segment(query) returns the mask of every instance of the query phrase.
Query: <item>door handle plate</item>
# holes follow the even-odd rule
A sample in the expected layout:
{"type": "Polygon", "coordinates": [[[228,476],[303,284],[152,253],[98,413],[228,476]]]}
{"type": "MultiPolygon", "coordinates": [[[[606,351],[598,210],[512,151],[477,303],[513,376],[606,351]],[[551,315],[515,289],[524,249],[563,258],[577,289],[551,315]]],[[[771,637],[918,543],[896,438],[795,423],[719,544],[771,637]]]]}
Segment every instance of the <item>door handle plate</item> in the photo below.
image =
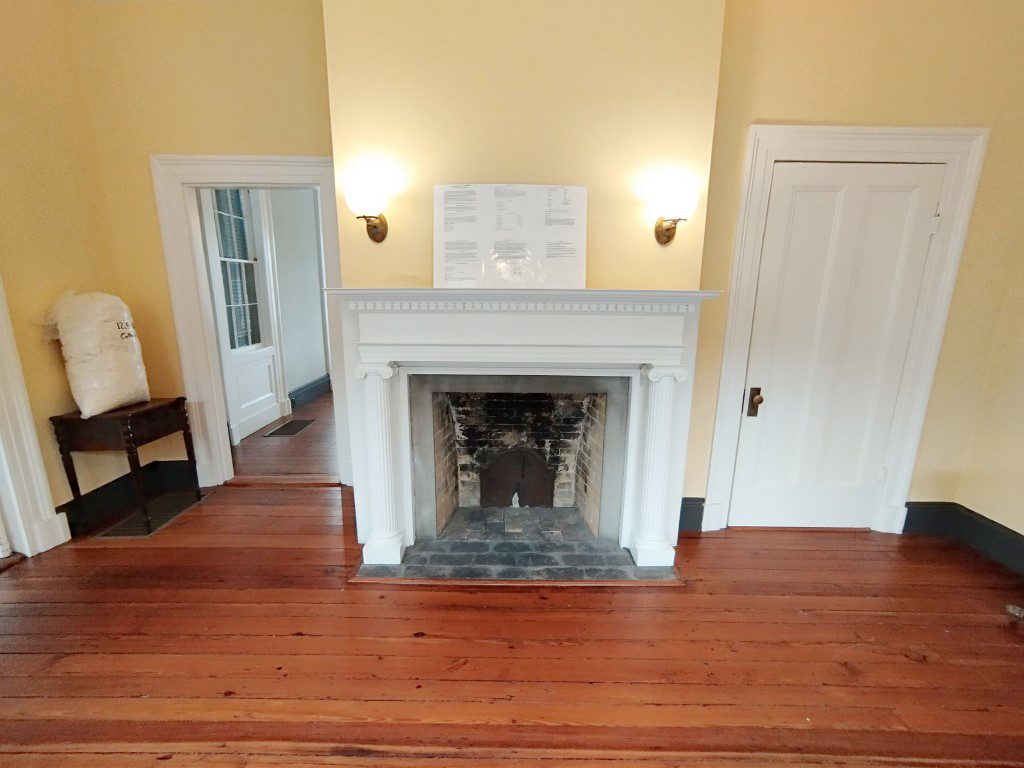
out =
{"type": "Polygon", "coordinates": [[[757,417],[758,415],[759,406],[764,402],[764,397],[762,396],[760,387],[751,387],[749,391],[746,414],[749,417],[757,417]]]}

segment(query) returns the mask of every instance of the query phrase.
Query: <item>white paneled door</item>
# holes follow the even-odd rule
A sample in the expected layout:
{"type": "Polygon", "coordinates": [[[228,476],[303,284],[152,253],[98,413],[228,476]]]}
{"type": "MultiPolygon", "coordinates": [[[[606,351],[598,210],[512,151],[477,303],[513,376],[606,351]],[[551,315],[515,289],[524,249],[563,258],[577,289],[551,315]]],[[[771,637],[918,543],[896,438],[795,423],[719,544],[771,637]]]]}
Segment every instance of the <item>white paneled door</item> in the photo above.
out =
{"type": "Polygon", "coordinates": [[[283,368],[274,320],[271,261],[266,249],[258,190],[234,189],[202,189],[200,195],[213,304],[216,317],[231,444],[236,445],[244,438],[291,411],[283,381],[283,368]]]}
{"type": "Polygon", "coordinates": [[[771,526],[869,527],[879,505],[886,466],[887,444],[931,240],[939,222],[936,214],[945,166],[925,164],[779,162],[774,167],[758,281],[729,525],[771,526]]]}

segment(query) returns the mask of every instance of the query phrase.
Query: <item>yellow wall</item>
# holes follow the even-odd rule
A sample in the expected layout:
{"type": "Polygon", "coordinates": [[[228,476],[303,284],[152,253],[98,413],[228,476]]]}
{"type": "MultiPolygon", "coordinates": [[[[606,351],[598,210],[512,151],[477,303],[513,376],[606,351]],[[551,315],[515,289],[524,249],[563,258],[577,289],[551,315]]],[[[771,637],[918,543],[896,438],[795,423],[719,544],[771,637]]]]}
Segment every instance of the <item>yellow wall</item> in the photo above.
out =
{"type": "MultiPolygon", "coordinates": [[[[1022,411],[986,400],[986,390],[1008,396],[1024,386],[1020,362],[1020,314],[1002,294],[1013,284],[1019,298],[1022,285],[1019,263],[1024,227],[1019,211],[1024,151],[1024,68],[1019,51],[1024,50],[1024,2],[1004,0],[965,3],[948,0],[829,0],[730,0],[727,4],[702,282],[707,289],[727,289],[748,126],[753,122],[991,127],[991,137],[938,368],[911,492],[915,500],[957,500],[1024,531],[1024,511],[1020,504],[1022,411]],[[979,492],[983,473],[994,487],[986,494],[979,492]],[[1015,447],[1017,454],[998,457],[998,446],[1015,447]],[[1015,366],[1005,362],[1008,352],[1018,355],[1015,366]],[[965,467],[963,493],[958,492],[965,467]]],[[[707,304],[699,346],[698,387],[686,492],[703,496],[727,304],[724,300],[707,304]]]]}
{"type": "MultiPolygon", "coordinates": [[[[3,184],[5,218],[18,222],[18,240],[3,252],[3,276],[12,306],[31,402],[39,423],[48,473],[57,504],[70,498],[45,417],[72,405],[54,347],[43,343],[31,326],[66,288],[118,293],[129,303],[138,327],[152,392],[156,396],[182,393],[182,382],[149,164],[149,154],[228,154],[331,155],[320,3],[315,0],[86,0],[40,3],[30,0],[3,3],[3,84],[12,83],[25,107],[24,126],[14,126],[18,184],[3,184]],[[33,232],[37,222],[60,228],[60,237],[44,239],[33,232]]],[[[80,456],[84,491],[128,471],[123,457],[80,456]]],[[[175,437],[145,452],[143,459],[184,457],[175,437]]]]}
{"type": "Polygon", "coordinates": [[[635,173],[654,163],[685,165],[706,184],[714,117],[724,0],[475,0],[469,3],[446,0],[324,0],[324,16],[336,169],[366,150],[391,152],[412,174],[411,186],[387,210],[391,230],[385,243],[373,244],[342,202],[340,212],[343,278],[347,286],[428,286],[432,284],[433,185],[445,183],[568,183],[588,186],[588,288],[696,288],[699,280],[705,206],[683,227],[671,248],[659,248],[652,235],[653,222],[631,189],[635,173]]]}
{"type": "MultiPolygon", "coordinates": [[[[373,245],[347,211],[340,212],[345,281],[349,285],[427,286],[431,279],[432,184],[455,181],[574,182],[590,188],[588,286],[727,289],[748,124],[755,122],[989,126],[992,133],[911,492],[914,499],[956,500],[1024,532],[1020,460],[1024,447],[1024,420],[1010,404],[1024,387],[1022,221],[1017,212],[1024,159],[1024,66],[1024,2],[1003,0],[963,3],[952,0],[728,0],[722,34],[722,3],[697,0],[583,1],[324,0],[326,47],[316,0],[11,0],[0,7],[0,101],[3,105],[0,264],[56,502],[69,498],[45,417],[72,406],[56,346],[42,341],[37,323],[64,290],[104,290],[122,294],[135,312],[154,394],[180,393],[181,379],[149,170],[150,153],[329,154],[332,133],[339,165],[366,148],[391,151],[410,168],[413,184],[391,207],[392,232],[385,244],[373,245]],[[630,189],[634,173],[655,161],[683,163],[702,173],[714,131],[706,238],[702,208],[669,249],[654,245],[649,218],[630,189]],[[327,118],[327,70],[334,123],[327,118]]],[[[726,304],[725,297],[705,306],[686,494],[704,495],[726,304]]],[[[90,457],[82,460],[87,489],[125,470],[119,457],[90,457]]],[[[179,456],[175,443],[147,456],[179,456]]]]}
{"type": "MultiPolygon", "coordinates": [[[[960,480],[954,500],[1024,534],[1024,420],[1017,405],[1024,390],[1024,261],[1020,257],[1024,243],[1018,239],[1015,262],[1007,274],[1000,309],[993,327],[995,340],[986,366],[974,380],[969,391],[974,402],[973,429],[961,466],[960,480]]],[[[998,301],[998,286],[994,286],[993,299],[998,301]]]]}
{"type": "MultiPolygon", "coordinates": [[[[119,277],[110,249],[110,234],[98,193],[98,168],[92,147],[90,116],[79,87],[79,62],[69,53],[75,45],[67,20],[68,4],[60,0],[29,0],[0,4],[0,209],[0,269],[37,427],[43,445],[47,471],[56,489],[63,487],[62,470],[47,417],[74,408],[64,373],[58,344],[43,340],[43,320],[56,299],[68,291],[108,291],[119,287],[119,277]]],[[[109,468],[110,462],[100,458],[83,468],[109,468]]]]}

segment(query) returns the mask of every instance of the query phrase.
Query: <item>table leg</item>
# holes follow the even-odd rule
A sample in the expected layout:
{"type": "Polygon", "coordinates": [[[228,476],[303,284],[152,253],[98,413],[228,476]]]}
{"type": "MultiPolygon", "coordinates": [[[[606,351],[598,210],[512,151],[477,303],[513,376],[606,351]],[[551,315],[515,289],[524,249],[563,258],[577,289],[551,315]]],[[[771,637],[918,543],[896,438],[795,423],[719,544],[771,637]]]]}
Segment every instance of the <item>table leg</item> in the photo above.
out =
{"type": "Polygon", "coordinates": [[[73,497],[76,506],[80,515],[84,512],[82,498],[76,470],[71,451],[59,442],[59,448],[62,462],[73,497]]]}
{"type": "Polygon", "coordinates": [[[137,449],[133,441],[128,441],[125,447],[130,468],[135,494],[147,525],[147,532],[152,533],[152,522],[148,508],[143,477],[139,460],[137,449]]]}
{"type": "Polygon", "coordinates": [[[192,476],[196,500],[198,501],[202,499],[201,489],[199,481],[194,447],[187,414],[183,408],[182,421],[182,432],[187,459],[190,465],[192,476]]]}

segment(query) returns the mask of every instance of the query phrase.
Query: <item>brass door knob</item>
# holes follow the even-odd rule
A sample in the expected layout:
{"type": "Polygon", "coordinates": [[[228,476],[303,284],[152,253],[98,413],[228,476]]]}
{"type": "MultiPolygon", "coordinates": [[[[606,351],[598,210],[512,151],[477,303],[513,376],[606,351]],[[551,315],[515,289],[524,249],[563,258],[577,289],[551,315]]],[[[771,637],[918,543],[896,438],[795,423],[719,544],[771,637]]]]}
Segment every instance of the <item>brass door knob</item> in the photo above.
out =
{"type": "Polygon", "coordinates": [[[747,404],[746,415],[749,417],[757,417],[759,406],[764,402],[764,398],[761,394],[761,387],[751,387],[749,393],[747,404]]]}

